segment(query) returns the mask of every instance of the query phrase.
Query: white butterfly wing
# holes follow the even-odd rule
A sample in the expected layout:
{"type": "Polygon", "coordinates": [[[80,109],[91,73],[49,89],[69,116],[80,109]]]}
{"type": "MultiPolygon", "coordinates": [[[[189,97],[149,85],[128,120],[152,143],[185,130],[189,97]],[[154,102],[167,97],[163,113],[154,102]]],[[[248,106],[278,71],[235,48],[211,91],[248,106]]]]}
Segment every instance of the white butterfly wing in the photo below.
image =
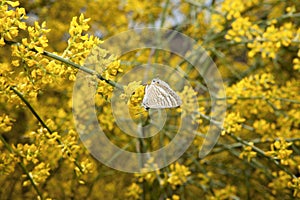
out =
{"type": "Polygon", "coordinates": [[[153,79],[152,83],[151,84],[146,86],[145,90],[145,94],[142,105],[147,109],[148,108],[171,108],[181,106],[182,102],[179,96],[170,88],[168,84],[158,79],[153,79]]]}

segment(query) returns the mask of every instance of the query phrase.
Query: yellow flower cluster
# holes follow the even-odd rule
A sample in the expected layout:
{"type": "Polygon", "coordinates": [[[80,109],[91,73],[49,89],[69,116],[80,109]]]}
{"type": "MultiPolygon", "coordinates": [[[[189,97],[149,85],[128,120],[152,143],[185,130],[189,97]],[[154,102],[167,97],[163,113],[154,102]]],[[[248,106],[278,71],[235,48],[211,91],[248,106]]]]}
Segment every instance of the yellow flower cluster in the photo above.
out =
{"type": "Polygon", "coordinates": [[[145,181],[149,184],[152,185],[155,180],[158,179],[160,185],[163,186],[165,183],[166,182],[162,179],[160,177],[161,172],[156,163],[154,163],[154,159],[152,158],[150,158],[142,169],[140,173],[135,174],[135,178],[136,177],[138,182],[140,183],[144,183],[142,182],[145,181]],[[148,172],[151,171],[153,172],[148,172]]]}
{"type": "MultiPolygon", "coordinates": [[[[299,29],[297,29],[293,23],[287,22],[281,25],[275,25],[278,23],[276,19],[272,20],[269,26],[263,27],[259,27],[257,23],[250,22],[250,17],[244,17],[240,16],[240,12],[237,12],[243,4],[238,1],[234,1],[234,4],[239,4],[236,9],[233,9],[231,10],[227,16],[236,18],[231,25],[231,29],[228,30],[226,36],[225,34],[225,39],[232,41],[232,40],[239,43],[241,42],[246,43],[248,48],[250,48],[248,55],[250,58],[255,56],[257,54],[261,54],[262,58],[270,58],[275,59],[281,47],[286,47],[291,45],[293,41],[296,42],[299,37],[299,29]],[[229,14],[233,12],[235,14],[229,14]]],[[[297,59],[293,62],[297,63],[297,59]]]]}
{"type": "Polygon", "coordinates": [[[72,162],[74,162],[76,160],[77,156],[80,152],[81,148],[78,144],[78,137],[79,137],[76,131],[72,130],[69,130],[67,135],[63,138],[62,139],[63,144],[62,147],[63,157],[68,159],[72,162]],[[72,152],[71,156],[70,153],[70,152],[72,152]]]}
{"type": "MultiPolygon", "coordinates": [[[[48,41],[46,35],[50,30],[46,29],[46,24],[44,21],[41,26],[35,21],[34,26],[28,26],[27,29],[28,34],[28,38],[23,38],[20,44],[16,44],[12,45],[12,57],[13,55],[12,65],[16,67],[22,67],[21,71],[16,69],[11,69],[11,71],[5,74],[7,82],[12,86],[13,85],[17,86],[18,90],[22,92],[26,96],[30,98],[36,98],[39,89],[41,85],[46,84],[52,82],[52,77],[45,70],[44,66],[48,64],[49,60],[41,55],[46,47],[48,46],[48,41]]],[[[13,99],[13,96],[8,97],[13,99]]]]}
{"type": "Polygon", "coordinates": [[[220,14],[212,13],[211,16],[211,27],[215,27],[214,28],[216,32],[220,32],[224,29],[224,25],[226,21],[225,17],[224,16],[220,14]]]}
{"type": "MultiPolygon", "coordinates": [[[[43,162],[42,162],[37,165],[35,165],[34,169],[30,172],[29,173],[30,177],[31,177],[35,184],[35,185],[39,185],[45,182],[48,177],[49,177],[50,173],[49,174],[50,169],[49,165],[48,165],[43,162]]],[[[30,185],[30,181],[28,180],[27,180],[23,182],[23,186],[26,186],[30,185]]]]}
{"type": "Polygon", "coordinates": [[[244,79],[228,89],[227,93],[230,98],[231,96],[233,101],[239,97],[248,97],[263,96],[266,98],[268,98],[270,92],[267,90],[270,90],[274,84],[275,82],[273,75],[269,73],[261,73],[263,74],[258,74],[244,78],[244,79]],[[236,95],[233,95],[233,90],[235,91],[236,95]]]}
{"type": "Polygon", "coordinates": [[[177,186],[181,186],[185,184],[188,180],[189,175],[191,175],[191,172],[188,167],[187,167],[176,162],[177,163],[171,164],[170,168],[171,172],[168,175],[168,177],[167,182],[171,185],[172,189],[174,189],[175,190],[177,186]]]}
{"type": "Polygon", "coordinates": [[[248,146],[244,146],[243,152],[238,156],[241,158],[247,158],[247,161],[250,162],[252,158],[255,158],[257,154],[255,151],[252,151],[252,146],[254,145],[253,142],[249,142],[250,145],[248,146]]]}
{"type": "Polygon", "coordinates": [[[131,14],[132,16],[131,15],[132,20],[136,21],[137,22],[148,23],[152,22],[153,23],[158,17],[161,14],[162,8],[163,10],[162,5],[164,1],[160,0],[155,0],[151,1],[143,0],[135,1],[137,0],[128,0],[126,4],[125,5],[125,11],[131,14]]]}
{"type": "Polygon", "coordinates": [[[185,86],[183,90],[179,94],[182,100],[182,104],[180,107],[179,112],[181,109],[182,117],[188,116],[186,115],[191,115],[193,119],[194,119],[198,118],[199,120],[199,115],[196,113],[194,112],[198,110],[198,105],[196,95],[197,97],[197,92],[192,89],[194,88],[186,86],[185,86]]]}
{"type": "Polygon", "coordinates": [[[273,112],[272,108],[267,104],[266,100],[272,98],[272,102],[276,103],[276,105],[280,105],[278,101],[273,99],[277,97],[278,89],[277,87],[274,87],[275,81],[273,75],[269,73],[263,73],[261,74],[252,75],[243,79],[237,83],[231,86],[226,88],[226,95],[228,99],[228,103],[234,106],[234,108],[239,109],[239,112],[244,116],[250,116],[253,114],[260,115],[259,110],[264,109],[264,110],[268,109],[273,112]],[[246,110],[241,108],[249,107],[248,106],[252,109],[246,110]]]}
{"type": "Polygon", "coordinates": [[[11,153],[7,153],[3,151],[2,152],[0,155],[0,175],[9,175],[14,172],[16,168],[15,169],[17,162],[18,164],[20,160],[19,159],[16,155],[11,153]]]}
{"type": "Polygon", "coordinates": [[[40,153],[39,148],[34,144],[24,144],[24,145],[19,143],[16,147],[14,145],[13,147],[14,151],[18,153],[18,155],[22,158],[22,162],[26,165],[29,163],[37,164],[39,160],[38,161],[38,157],[40,153]]]}
{"type": "Polygon", "coordinates": [[[278,195],[276,194],[280,191],[283,191],[287,189],[287,186],[290,180],[290,175],[283,171],[278,171],[280,172],[272,172],[274,179],[267,185],[271,188],[273,196],[274,195],[278,195]]]}
{"type": "Polygon", "coordinates": [[[40,55],[48,45],[48,40],[46,36],[46,34],[51,31],[50,30],[46,28],[46,22],[43,22],[41,26],[36,22],[35,21],[34,26],[28,26],[27,29],[29,36],[29,38],[23,38],[22,40],[22,44],[18,45],[13,45],[12,48],[12,54],[15,58],[12,62],[13,65],[17,67],[21,65],[22,64],[26,64],[25,68],[26,67],[30,68],[33,67],[37,67],[38,64],[46,64],[48,61],[40,55]],[[36,57],[40,58],[38,60],[34,59],[32,59],[32,57],[36,57]]]}
{"type": "Polygon", "coordinates": [[[266,151],[266,155],[274,157],[275,159],[279,159],[281,164],[284,165],[288,165],[291,163],[293,163],[291,156],[291,155],[293,152],[293,150],[289,150],[288,148],[292,145],[292,142],[286,142],[282,137],[280,140],[276,140],[272,145],[271,143],[271,150],[267,152],[266,151]]]}
{"type": "MultiPolygon", "coordinates": [[[[145,165],[147,166],[143,169],[147,171],[150,169],[156,169],[154,172],[141,173],[135,174],[136,179],[137,177],[137,182],[142,184],[146,183],[150,185],[156,184],[155,181],[158,181],[160,187],[168,187],[168,183],[174,191],[178,188],[177,187],[183,186],[187,183],[188,179],[191,174],[191,171],[186,166],[182,165],[177,162],[173,164],[171,164],[169,168],[170,172],[169,173],[165,171],[164,172],[158,169],[157,168],[157,166],[150,161],[150,162],[145,165]]],[[[127,189],[130,191],[133,186],[135,190],[138,185],[134,183],[127,189]]],[[[134,191],[131,191],[131,192],[132,196],[137,195],[134,191]]],[[[171,199],[178,198],[179,200],[179,196],[175,196],[171,199]]]]}
{"type": "Polygon", "coordinates": [[[227,114],[223,125],[224,129],[221,134],[224,135],[227,133],[239,133],[242,129],[242,125],[240,124],[246,121],[246,119],[240,116],[240,113],[236,113],[232,112],[228,114],[227,114]]]}
{"type": "Polygon", "coordinates": [[[4,115],[0,116],[0,133],[5,132],[9,132],[12,128],[12,122],[15,120],[8,117],[10,116],[3,114],[4,115]]]}
{"type": "MultiPolygon", "coordinates": [[[[101,72],[102,77],[103,77],[107,80],[115,81],[118,74],[122,72],[123,72],[123,70],[120,64],[120,62],[119,60],[115,60],[115,58],[111,57],[107,60],[105,59],[103,59],[107,61],[98,61],[97,59],[97,63],[99,63],[102,68],[100,69],[95,69],[98,71],[100,70],[101,72]],[[108,61],[108,65],[107,63],[108,61]]],[[[98,81],[97,93],[107,100],[110,99],[111,99],[113,90],[114,90],[114,87],[110,85],[105,81],[101,80],[102,81],[98,81]]]]}
{"type": "Polygon", "coordinates": [[[213,176],[214,175],[213,172],[204,172],[206,173],[201,173],[197,174],[197,178],[201,179],[199,181],[201,185],[208,185],[211,180],[211,179],[213,176]]]}
{"type": "Polygon", "coordinates": [[[265,141],[270,138],[274,137],[274,138],[278,136],[276,133],[276,126],[274,122],[268,122],[267,120],[263,119],[257,119],[259,120],[255,120],[254,124],[253,122],[253,127],[255,130],[255,132],[261,135],[261,141],[265,141]]]}
{"type": "MultiPolygon", "coordinates": [[[[298,50],[297,57],[293,59],[293,65],[294,63],[293,68],[295,70],[296,70],[300,71],[300,50],[298,50]]],[[[299,31],[300,32],[300,28],[299,31]]],[[[300,33],[298,34],[300,35],[300,33]]]]}
{"type": "Polygon", "coordinates": [[[95,171],[95,167],[94,164],[90,161],[92,160],[86,159],[80,163],[80,168],[78,167],[75,168],[76,173],[79,178],[81,174],[93,173],[94,169],[95,171]]]}
{"type": "Polygon", "coordinates": [[[6,63],[1,63],[0,66],[0,75],[1,73],[0,80],[0,94],[4,96],[5,95],[10,93],[10,82],[6,76],[6,75],[10,73],[12,68],[10,64],[6,63]]]}
{"type": "Polygon", "coordinates": [[[56,167],[59,160],[62,156],[62,147],[58,145],[58,139],[61,139],[61,137],[57,132],[53,132],[51,135],[45,128],[40,127],[42,128],[37,129],[37,131],[33,131],[28,134],[29,137],[34,138],[35,144],[39,145],[38,146],[39,153],[39,157],[43,158],[47,158],[47,162],[50,166],[51,167],[56,167]]]}
{"type": "Polygon", "coordinates": [[[257,38],[259,35],[261,31],[258,26],[259,25],[253,24],[249,21],[249,17],[240,17],[234,21],[231,25],[231,29],[229,30],[225,36],[225,39],[230,40],[232,40],[236,42],[247,42],[248,40],[252,40],[257,38]]]}
{"type": "Polygon", "coordinates": [[[24,30],[26,29],[26,24],[22,20],[27,18],[24,8],[19,8],[16,6],[19,6],[19,2],[7,1],[2,0],[1,2],[0,11],[0,47],[4,46],[5,44],[5,40],[8,41],[12,41],[17,37],[19,33],[19,29],[24,30]],[[18,8],[13,9],[9,8],[10,7],[16,7],[18,8]]]}
{"type": "Polygon", "coordinates": [[[123,71],[123,70],[120,65],[120,60],[115,60],[109,64],[106,69],[103,73],[104,74],[102,74],[105,79],[110,80],[115,80],[115,76],[116,77],[118,73],[122,73],[123,71]]]}
{"type": "MultiPolygon", "coordinates": [[[[29,150],[31,151],[27,150],[27,152],[32,152],[31,149],[36,151],[37,155],[34,155],[35,160],[28,156],[32,154],[28,153],[29,154],[24,162],[26,165],[28,161],[34,160],[34,163],[37,163],[39,158],[44,158],[47,162],[47,167],[43,170],[47,170],[48,167],[53,168],[57,167],[59,160],[63,157],[67,158],[69,161],[73,162],[78,159],[78,155],[83,153],[82,147],[79,146],[78,141],[78,135],[75,131],[71,130],[65,135],[61,136],[56,132],[49,133],[46,128],[39,128],[36,132],[34,131],[29,134],[35,139],[35,144],[39,145],[35,150],[36,145],[31,144],[32,148],[29,150]]],[[[76,166],[75,170],[77,177],[81,177],[83,173],[84,174],[91,173],[94,171],[94,165],[89,159],[85,159],[76,166]]],[[[47,120],[48,127],[55,128],[55,123],[51,120],[47,120]]],[[[24,152],[25,146],[20,152],[24,152]]],[[[22,153],[21,156],[25,153],[22,153]]]]}
{"type": "Polygon", "coordinates": [[[64,52],[61,56],[68,58],[74,62],[79,64],[82,65],[84,64],[86,58],[89,54],[92,49],[101,43],[101,42],[97,37],[90,35],[86,34],[85,32],[89,30],[90,26],[89,27],[88,23],[90,20],[90,18],[85,18],[83,14],[82,14],[78,17],[73,17],[71,22],[70,25],[69,31],[70,37],[68,40],[68,45],[64,52]]]}
{"type": "Polygon", "coordinates": [[[234,186],[228,185],[225,186],[227,187],[220,189],[218,189],[214,190],[214,195],[210,195],[208,198],[208,200],[222,200],[235,199],[239,197],[236,196],[237,190],[238,189],[234,186]]]}
{"type": "Polygon", "coordinates": [[[129,187],[125,195],[128,199],[135,200],[139,200],[140,198],[140,196],[142,193],[143,192],[139,185],[135,183],[132,183],[129,187]]]}
{"type": "Polygon", "coordinates": [[[297,178],[293,178],[292,181],[291,180],[288,184],[288,187],[294,189],[293,196],[297,198],[300,198],[300,179],[299,177],[297,178]]]}
{"type": "Polygon", "coordinates": [[[101,128],[105,131],[112,131],[114,128],[114,124],[115,120],[113,114],[112,116],[112,111],[110,106],[109,105],[105,105],[105,107],[104,105],[102,109],[101,107],[101,113],[99,113],[98,117],[98,121],[101,122],[101,128]]]}
{"type": "MultiPolygon", "coordinates": [[[[141,85],[141,81],[132,81],[134,82],[130,82],[127,86],[124,86],[124,92],[125,93],[121,94],[120,98],[125,100],[128,101],[135,92],[141,85]]],[[[142,98],[141,97],[139,98],[135,98],[133,99],[133,103],[136,103],[141,102],[142,98]]]]}
{"type": "Polygon", "coordinates": [[[247,46],[251,49],[248,53],[249,58],[250,57],[254,57],[257,53],[261,53],[262,58],[270,58],[275,59],[277,54],[279,51],[281,47],[286,47],[290,45],[295,35],[294,33],[296,32],[294,25],[291,23],[286,23],[284,24],[278,28],[274,25],[268,26],[263,34],[257,37],[253,40],[253,42],[248,43],[247,46]]]}
{"type": "Polygon", "coordinates": [[[145,91],[145,86],[142,86],[140,81],[136,82],[137,81],[133,81],[126,86],[124,88],[124,94],[121,95],[121,99],[127,100],[128,103],[127,104],[129,107],[129,111],[131,116],[133,120],[138,120],[142,119],[144,120],[147,118],[148,114],[144,107],[141,106],[143,98],[145,91]]]}
{"type": "MultiPolygon", "coordinates": [[[[78,17],[73,17],[71,21],[69,31],[70,37],[68,40],[68,44],[67,48],[63,51],[62,57],[72,61],[73,62],[82,65],[86,62],[86,59],[92,50],[94,48],[102,42],[97,37],[90,35],[86,33],[90,27],[87,23],[91,20],[89,18],[85,18],[83,14],[78,17]]],[[[61,77],[67,76],[69,80],[75,81],[76,77],[77,69],[70,66],[65,66],[52,61],[51,66],[48,66],[49,70],[59,73],[61,77]]]]}
{"type": "Polygon", "coordinates": [[[225,0],[222,5],[222,11],[226,12],[226,19],[229,20],[240,17],[243,11],[244,11],[252,6],[256,5],[260,2],[257,0],[251,0],[247,1],[239,0],[234,1],[230,0],[225,0]]]}

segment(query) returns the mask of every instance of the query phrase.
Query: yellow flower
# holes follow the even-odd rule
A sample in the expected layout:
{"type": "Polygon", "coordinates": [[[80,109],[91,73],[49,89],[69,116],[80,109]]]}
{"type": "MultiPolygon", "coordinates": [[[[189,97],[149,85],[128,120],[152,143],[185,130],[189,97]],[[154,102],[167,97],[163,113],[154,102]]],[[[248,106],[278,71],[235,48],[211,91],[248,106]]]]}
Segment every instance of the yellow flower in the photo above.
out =
{"type": "Polygon", "coordinates": [[[92,160],[86,159],[80,163],[80,170],[79,167],[77,167],[75,168],[76,174],[78,177],[82,175],[82,173],[84,174],[91,173],[95,170],[95,166],[94,165],[91,161],[92,160]]]}
{"type": "Polygon", "coordinates": [[[130,116],[131,116],[133,120],[136,120],[141,121],[139,120],[145,121],[148,117],[148,113],[146,109],[145,111],[145,108],[141,106],[143,98],[145,91],[145,86],[139,85],[138,84],[133,82],[132,84],[129,84],[125,91],[127,94],[128,95],[130,94],[128,93],[134,90],[134,91],[131,95],[129,100],[128,103],[130,116]]]}
{"type": "MultiPolygon", "coordinates": [[[[45,162],[42,162],[40,163],[34,167],[34,168],[29,174],[33,180],[36,185],[38,185],[44,183],[49,176],[51,174],[49,173],[50,169],[49,165],[44,163],[45,162]]],[[[27,180],[23,182],[23,186],[26,186],[30,184],[30,182],[31,181],[27,180]]]]}
{"type": "Polygon", "coordinates": [[[252,146],[254,145],[253,142],[249,142],[250,146],[244,146],[244,150],[243,151],[239,156],[241,158],[247,158],[247,161],[250,162],[252,158],[255,158],[257,154],[256,152],[252,151],[252,146]]]}
{"type": "Polygon", "coordinates": [[[300,71],[300,50],[298,50],[297,57],[298,58],[294,58],[293,61],[293,69],[296,70],[300,71]]]}
{"type": "Polygon", "coordinates": [[[288,150],[287,148],[293,144],[290,142],[286,142],[282,137],[280,140],[276,140],[272,145],[271,143],[271,150],[267,152],[266,151],[266,155],[271,156],[276,159],[279,159],[281,164],[284,165],[288,165],[291,161],[292,163],[291,157],[290,157],[293,152],[293,150],[288,150]]]}
{"type": "Polygon", "coordinates": [[[244,17],[239,17],[231,24],[232,28],[232,29],[229,30],[225,36],[225,39],[230,40],[234,40],[235,42],[239,42],[251,40],[259,36],[259,34],[261,31],[257,25],[251,23],[248,17],[242,18],[244,17]]]}
{"type": "Polygon", "coordinates": [[[140,198],[140,196],[142,193],[143,192],[139,185],[135,184],[137,183],[132,183],[127,190],[126,194],[124,195],[130,199],[135,200],[141,199],[140,198]]]}
{"type": "Polygon", "coordinates": [[[164,1],[158,0],[154,0],[150,1],[142,0],[137,1],[135,0],[128,0],[125,5],[125,11],[128,11],[126,12],[131,13],[131,17],[133,20],[145,23],[154,22],[159,16],[162,10],[163,9],[161,3],[164,1]]]}
{"type": "MultiPolygon", "coordinates": [[[[124,100],[128,99],[126,100],[130,99],[130,98],[135,91],[141,86],[141,81],[132,81],[134,82],[130,82],[127,86],[124,86],[124,94],[121,95],[121,99],[126,99],[124,100]]],[[[142,99],[138,99],[139,103],[141,100],[142,99]]]]}
{"type": "Polygon", "coordinates": [[[243,123],[246,119],[240,116],[240,113],[232,113],[234,112],[227,114],[225,119],[224,126],[224,130],[222,131],[222,135],[225,135],[227,133],[234,133],[238,132],[242,130],[242,126],[241,123],[243,123]]]}
{"type": "Polygon", "coordinates": [[[288,187],[294,189],[293,195],[294,197],[298,197],[299,199],[300,195],[300,179],[299,177],[297,178],[293,178],[292,181],[291,180],[288,184],[288,187]]]}
{"type": "Polygon", "coordinates": [[[252,43],[248,43],[247,47],[248,46],[251,50],[248,52],[248,56],[251,57],[258,53],[261,53],[262,58],[270,58],[275,59],[277,54],[282,46],[288,46],[291,44],[292,40],[295,36],[295,32],[296,32],[293,24],[291,23],[286,23],[284,24],[278,28],[273,24],[267,27],[265,31],[256,38],[252,43]]]}
{"type": "Polygon", "coordinates": [[[15,169],[16,164],[20,162],[20,161],[16,155],[11,153],[6,153],[3,151],[0,155],[0,174],[5,175],[9,175],[13,172],[14,172],[16,168],[15,169]]]}
{"type": "Polygon", "coordinates": [[[222,11],[226,12],[226,17],[229,21],[230,20],[234,18],[238,18],[240,17],[242,12],[248,8],[255,5],[259,3],[259,1],[257,0],[251,0],[247,1],[239,0],[234,1],[230,0],[225,0],[222,5],[222,11]]]}
{"type": "Polygon", "coordinates": [[[177,162],[176,163],[171,165],[170,168],[171,172],[168,175],[168,177],[167,182],[171,185],[172,189],[174,189],[175,190],[177,186],[181,186],[187,182],[188,178],[191,173],[187,166],[181,165],[177,162]]]}
{"type": "Polygon", "coordinates": [[[263,141],[265,141],[271,137],[276,131],[276,127],[275,123],[269,122],[264,119],[257,119],[253,124],[253,128],[255,128],[255,132],[261,135],[262,138],[260,139],[263,141]]]}
{"type": "Polygon", "coordinates": [[[182,100],[182,105],[179,107],[182,109],[178,109],[182,111],[182,117],[186,116],[187,115],[192,115],[192,116],[194,119],[198,117],[196,115],[195,117],[195,112],[197,112],[198,108],[197,96],[197,92],[194,91],[192,87],[185,86],[182,92],[179,93],[179,95],[182,100]]]}
{"type": "Polygon", "coordinates": [[[272,172],[272,174],[274,178],[268,185],[271,189],[272,190],[272,194],[275,195],[280,191],[285,190],[287,186],[290,179],[290,175],[283,171],[278,171],[280,172],[272,172]]]}
{"type": "Polygon", "coordinates": [[[9,132],[12,128],[12,122],[16,120],[9,118],[9,116],[4,114],[1,116],[0,117],[0,132],[9,132]]]}
{"type": "Polygon", "coordinates": [[[138,182],[143,183],[141,182],[145,181],[151,185],[157,179],[162,186],[164,182],[159,176],[160,172],[160,171],[156,163],[152,162],[155,160],[152,158],[150,158],[145,165],[145,167],[143,167],[141,171],[143,173],[138,173],[134,176],[138,178],[138,182]],[[153,172],[148,172],[151,171],[153,172]]]}
{"type": "Polygon", "coordinates": [[[226,21],[226,19],[224,18],[225,17],[219,14],[212,13],[211,16],[211,27],[214,27],[214,29],[216,32],[220,32],[224,29],[224,25],[226,21]]]}
{"type": "Polygon", "coordinates": [[[1,2],[0,11],[0,46],[4,46],[5,44],[4,39],[8,41],[12,41],[17,37],[19,33],[19,29],[24,30],[26,29],[26,24],[22,20],[27,18],[24,8],[20,8],[16,7],[20,5],[18,1],[14,2],[10,1],[3,1],[1,2]]]}
{"type": "Polygon", "coordinates": [[[236,195],[237,191],[236,187],[231,185],[226,185],[226,187],[221,189],[215,189],[214,191],[214,195],[208,196],[208,198],[206,199],[213,200],[225,200],[239,198],[236,195]]]}

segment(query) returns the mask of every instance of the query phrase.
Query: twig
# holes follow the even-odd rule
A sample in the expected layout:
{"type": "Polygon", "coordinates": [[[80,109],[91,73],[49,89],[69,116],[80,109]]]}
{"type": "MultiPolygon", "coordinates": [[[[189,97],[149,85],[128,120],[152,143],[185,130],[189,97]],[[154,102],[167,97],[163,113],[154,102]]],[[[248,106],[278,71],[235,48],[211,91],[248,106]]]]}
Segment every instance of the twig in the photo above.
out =
{"type": "Polygon", "coordinates": [[[45,51],[41,54],[46,56],[57,60],[72,66],[73,67],[78,69],[91,75],[95,75],[98,79],[102,80],[114,87],[119,88],[117,89],[123,90],[123,86],[113,81],[106,79],[100,74],[94,70],[88,68],[77,64],[69,60],[52,53],[45,51]]]}
{"type": "MultiPolygon", "coordinates": [[[[105,79],[102,75],[95,71],[86,67],[79,65],[69,60],[57,55],[56,54],[45,51],[44,51],[40,54],[49,57],[62,62],[80,70],[87,73],[91,75],[95,75],[98,79],[102,80],[114,87],[115,87],[123,91],[123,86],[111,80],[105,79]]],[[[6,43],[13,45],[18,45],[21,43],[17,42],[7,41],[5,40],[6,43]]],[[[28,48],[32,51],[38,53],[38,51],[37,50],[33,48],[28,48]]]]}
{"type": "MultiPolygon", "coordinates": [[[[284,171],[292,177],[295,178],[297,177],[285,167],[278,162],[278,161],[273,158],[266,155],[264,151],[244,140],[237,136],[232,133],[228,133],[227,135],[228,135],[234,139],[235,140],[239,142],[244,145],[252,147],[252,149],[260,155],[266,158],[271,161],[279,168],[284,171]]],[[[222,130],[226,130],[224,128],[220,126],[220,123],[214,120],[213,120],[208,116],[201,114],[202,117],[208,120],[213,123],[217,126],[222,130]]]]}
{"type": "Polygon", "coordinates": [[[266,155],[264,151],[263,151],[257,147],[253,145],[249,144],[249,142],[245,141],[239,137],[234,135],[234,134],[231,133],[227,134],[237,141],[247,146],[253,147],[252,148],[253,150],[262,156],[268,159],[274,163],[277,167],[284,171],[292,177],[295,178],[297,177],[285,167],[278,162],[278,161],[273,158],[266,155]]]}
{"type": "MultiPolygon", "coordinates": [[[[29,173],[29,172],[26,167],[24,163],[20,160],[20,162],[18,162],[18,164],[24,172],[31,183],[34,189],[40,198],[43,199],[42,194],[39,190],[32,177],[29,173]]],[[[5,146],[7,150],[11,153],[15,153],[15,154],[19,155],[19,153],[14,151],[12,147],[8,144],[1,134],[0,135],[0,139],[5,146]]]]}
{"type": "MultiPolygon", "coordinates": [[[[31,105],[18,90],[14,87],[10,87],[11,91],[12,89],[13,91],[25,104],[36,118],[42,125],[43,127],[47,129],[47,131],[51,134],[53,134],[53,132],[45,123],[40,117],[31,105]]],[[[83,174],[83,172],[82,168],[79,163],[75,160],[74,162],[75,164],[79,169],[83,174]]],[[[60,145],[64,146],[64,144],[58,137],[56,140],[60,145]]],[[[66,153],[68,154],[66,155],[71,156],[71,153],[69,152],[66,153]]]]}

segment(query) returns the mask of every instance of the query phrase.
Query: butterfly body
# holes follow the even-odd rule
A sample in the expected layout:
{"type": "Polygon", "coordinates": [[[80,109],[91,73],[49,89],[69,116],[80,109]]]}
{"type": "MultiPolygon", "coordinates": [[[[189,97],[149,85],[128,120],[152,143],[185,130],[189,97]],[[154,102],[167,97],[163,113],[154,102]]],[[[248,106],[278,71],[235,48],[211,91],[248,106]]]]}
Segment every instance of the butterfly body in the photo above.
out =
{"type": "Polygon", "coordinates": [[[173,91],[167,83],[157,78],[156,78],[152,80],[151,84],[146,86],[144,98],[142,104],[146,109],[153,108],[172,108],[180,106],[182,102],[180,98],[176,93],[177,92],[173,91]]]}

